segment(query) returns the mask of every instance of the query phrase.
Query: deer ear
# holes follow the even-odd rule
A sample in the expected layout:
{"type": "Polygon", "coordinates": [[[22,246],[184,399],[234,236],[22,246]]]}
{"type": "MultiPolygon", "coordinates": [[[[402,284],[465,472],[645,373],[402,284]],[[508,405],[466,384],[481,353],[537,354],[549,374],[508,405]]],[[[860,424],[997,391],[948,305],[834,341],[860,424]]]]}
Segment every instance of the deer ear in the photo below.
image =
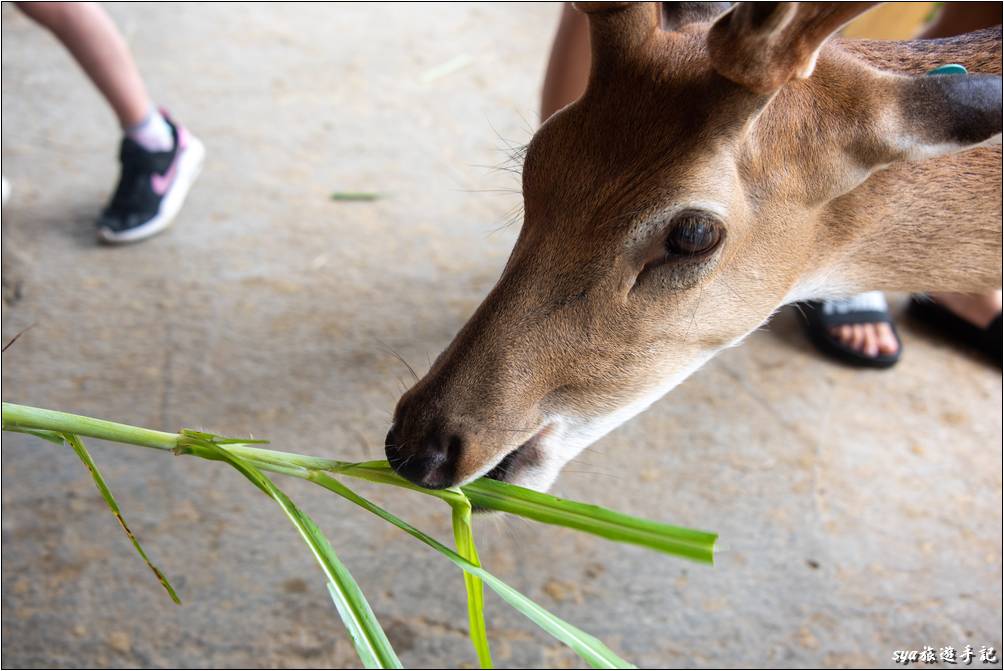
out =
{"type": "Polygon", "coordinates": [[[979,145],[1000,144],[1002,129],[1002,76],[988,74],[896,77],[893,84],[893,114],[884,114],[884,123],[880,124],[881,141],[887,144],[886,155],[890,160],[915,160],[953,153],[979,145]]]}
{"type": "Polygon", "coordinates": [[[796,2],[740,2],[717,20],[708,34],[708,49],[714,68],[723,76],[758,94],[771,94],[793,78],[806,78],[812,74],[819,50],[828,38],[852,19],[879,3],[867,2],[800,3],[796,2]]]}
{"type": "Polygon", "coordinates": [[[588,15],[593,65],[603,65],[609,63],[628,60],[642,50],[651,37],[660,29],[660,3],[646,2],[575,2],[575,8],[588,15]]]}

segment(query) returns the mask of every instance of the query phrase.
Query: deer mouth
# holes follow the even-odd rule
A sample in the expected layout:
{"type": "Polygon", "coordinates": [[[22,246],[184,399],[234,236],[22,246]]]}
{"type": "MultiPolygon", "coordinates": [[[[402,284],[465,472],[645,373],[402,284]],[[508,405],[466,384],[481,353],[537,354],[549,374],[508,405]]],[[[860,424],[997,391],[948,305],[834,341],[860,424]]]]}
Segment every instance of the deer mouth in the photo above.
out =
{"type": "Polygon", "coordinates": [[[552,425],[545,425],[529,439],[510,452],[493,468],[484,476],[498,481],[514,483],[518,482],[520,474],[529,468],[533,468],[541,463],[541,442],[546,435],[551,432],[552,425]]]}

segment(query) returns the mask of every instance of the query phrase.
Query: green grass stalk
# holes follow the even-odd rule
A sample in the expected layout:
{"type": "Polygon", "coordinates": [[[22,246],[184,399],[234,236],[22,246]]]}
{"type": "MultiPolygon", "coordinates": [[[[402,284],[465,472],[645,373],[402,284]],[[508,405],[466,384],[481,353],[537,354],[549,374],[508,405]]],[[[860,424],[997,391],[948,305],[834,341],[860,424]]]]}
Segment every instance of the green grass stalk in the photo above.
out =
{"type": "MultiPolygon", "coordinates": [[[[61,412],[3,403],[3,429],[35,434],[48,431],[69,433],[136,445],[190,454],[208,459],[219,457],[199,447],[199,441],[208,437],[225,446],[230,453],[251,460],[264,470],[302,476],[300,469],[319,470],[403,488],[450,501],[451,490],[429,490],[416,486],[395,473],[386,461],[353,463],[267,449],[250,444],[258,441],[235,439],[222,440],[209,434],[187,430],[174,434],[135,427],[61,412]]],[[[598,506],[561,499],[551,495],[488,479],[483,478],[460,488],[475,507],[506,512],[544,523],[568,527],[619,542],[626,542],[707,564],[713,564],[716,534],[638,518],[598,506]]]]}
{"type": "Polygon", "coordinates": [[[561,620],[480,567],[471,525],[472,506],[505,511],[547,523],[570,527],[621,542],[629,542],[700,561],[711,562],[716,535],[635,518],[600,507],[563,499],[484,478],[458,489],[430,490],[420,488],[398,476],[385,461],[353,463],[277,451],[251,445],[263,442],[226,438],[189,429],[173,434],[60,412],[3,403],[3,429],[31,434],[56,443],[68,442],[92,472],[98,487],[144,559],[176,598],[163,576],[151,563],[126,525],[111,494],[78,437],[80,435],[227,462],[279,504],[305,540],[327,576],[328,588],[364,665],[371,668],[400,668],[400,663],[361,591],[314,522],[263,474],[263,470],[302,478],[324,487],[388,521],[444,555],[463,570],[468,597],[470,636],[482,668],[492,667],[483,611],[483,588],[485,584],[547,632],[573,648],[592,666],[603,668],[627,668],[631,666],[597,639],[561,620]],[[456,552],[362,497],[331,476],[342,475],[405,488],[442,499],[451,505],[456,552]]]}

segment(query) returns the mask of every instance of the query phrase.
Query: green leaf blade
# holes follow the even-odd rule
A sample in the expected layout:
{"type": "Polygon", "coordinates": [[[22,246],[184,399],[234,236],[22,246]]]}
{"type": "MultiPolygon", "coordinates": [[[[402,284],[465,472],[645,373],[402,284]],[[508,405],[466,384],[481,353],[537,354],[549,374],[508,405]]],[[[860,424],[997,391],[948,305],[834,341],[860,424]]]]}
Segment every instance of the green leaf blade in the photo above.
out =
{"type": "Polygon", "coordinates": [[[483,478],[461,488],[473,505],[518,515],[544,523],[568,527],[619,542],[630,543],[704,563],[713,564],[717,534],[675,526],[631,516],[599,506],[572,501],[498,481],[483,478]]]}
{"type": "Polygon", "coordinates": [[[328,474],[314,471],[305,475],[308,479],[332,491],[389,522],[444,555],[464,571],[479,578],[509,604],[551,635],[570,647],[594,668],[637,668],[620,657],[599,640],[562,620],[479,566],[475,565],[438,541],[382,508],[362,497],[328,474]]]}
{"type": "MultiPolygon", "coordinates": [[[[708,564],[713,564],[717,534],[710,532],[672,525],[628,515],[600,506],[564,499],[548,494],[487,478],[483,478],[458,488],[475,507],[509,513],[543,523],[567,527],[618,542],[630,543],[672,555],[708,564]]],[[[453,494],[451,490],[430,490],[421,488],[400,477],[384,460],[356,463],[330,462],[330,467],[301,463],[306,468],[317,468],[381,484],[388,484],[409,489],[450,501],[453,494]]],[[[260,450],[246,448],[241,450],[254,459],[260,450]]],[[[283,454],[271,452],[268,456],[277,463],[276,455],[283,454]]]]}
{"type": "Polygon", "coordinates": [[[277,503],[293,524],[311,551],[326,576],[328,589],[340,616],[347,629],[356,651],[365,667],[376,669],[391,668],[398,669],[403,667],[359,586],[336,554],[325,536],[310,517],[296,506],[291,499],[253,464],[229,453],[226,449],[207,441],[200,446],[211,452],[215,452],[220,459],[226,461],[277,503]]]}
{"type": "Polygon", "coordinates": [[[370,202],[375,201],[381,198],[381,194],[374,192],[342,192],[333,192],[330,196],[330,200],[338,202],[370,202]]]}
{"type": "MultiPolygon", "coordinates": [[[[465,571],[463,574],[468,603],[469,635],[482,669],[489,669],[493,667],[484,614],[484,595],[483,582],[480,578],[465,571]]],[[[454,500],[449,500],[452,511],[452,525],[458,554],[475,566],[481,566],[474,539],[471,523],[471,503],[461,492],[457,491],[458,497],[454,500]]]]}
{"type": "Polygon", "coordinates": [[[95,484],[106,503],[137,552],[176,604],[181,604],[181,600],[163,572],[153,564],[125,520],[115,498],[88,451],[79,437],[70,433],[59,434],[74,451],[90,472],[95,484]]]}

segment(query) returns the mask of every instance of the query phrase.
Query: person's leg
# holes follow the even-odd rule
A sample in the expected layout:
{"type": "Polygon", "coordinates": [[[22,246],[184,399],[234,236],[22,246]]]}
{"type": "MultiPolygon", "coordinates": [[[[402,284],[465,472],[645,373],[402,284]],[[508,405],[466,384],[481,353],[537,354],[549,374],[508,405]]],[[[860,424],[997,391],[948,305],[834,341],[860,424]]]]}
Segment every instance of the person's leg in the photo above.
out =
{"type": "Polygon", "coordinates": [[[554,39],[546,72],[541,98],[541,115],[540,119],[542,123],[557,111],[581,97],[587,85],[591,61],[588,21],[584,14],[575,10],[570,3],[564,3],[557,32],[554,39]]]}
{"type": "Polygon", "coordinates": [[[1002,22],[1002,4],[998,2],[945,2],[940,14],[924,31],[918,38],[927,39],[949,37],[997,25],[1002,22]]]}
{"type": "Polygon", "coordinates": [[[931,292],[928,296],[937,303],[946,308],[959,317],[979,328],[986,328],[1002,311],[1002,293],[1000,290],[981,294],[931,292]]]}
{"type": "Polygon", "coordinates": [[[200,169],[204,153],[201,143],[182,127],[166,117],[153,105],[128,46],[112,20],[100,5],[93,3],[38,2],[17,4],[24,13],[50,31],[67,49],[109,103],[125,133],[120,152],[121,172],[119,183],[108,205],[97,222],[99,236],[103,241],[117,243],[142,240],[166,228],[176,215],[200,169]]]}
{"type": "Polygon", "coordinates": [[[114,23],[101,6],[90,2],[25,2],[17,5],[25,14],[52,32],[71,54],[109,103],[123,128],[128,128],[143,122],[153,108],[152,103],[128,47],[114,23]]]}

